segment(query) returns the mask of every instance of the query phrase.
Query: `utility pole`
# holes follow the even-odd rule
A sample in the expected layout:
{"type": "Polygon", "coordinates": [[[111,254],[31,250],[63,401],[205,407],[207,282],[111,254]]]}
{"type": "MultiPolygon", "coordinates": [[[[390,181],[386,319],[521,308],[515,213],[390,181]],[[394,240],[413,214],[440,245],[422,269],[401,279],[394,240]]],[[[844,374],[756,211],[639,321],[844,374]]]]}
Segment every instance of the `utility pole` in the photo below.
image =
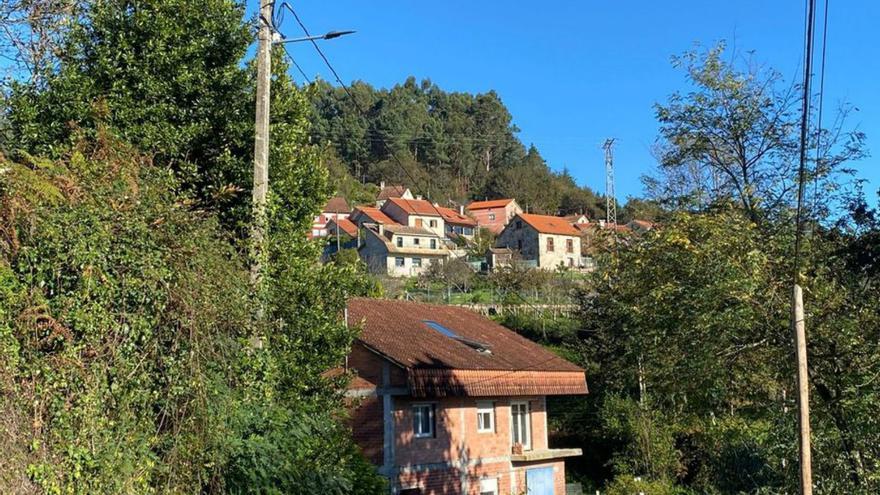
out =
{"type": "Polygon", "coordinates": [[[262,317],[262,292],[263,265],[266,258],[267,200],[269,176],[269,132],[272,30],[273,6],[272,0],[260,0],[257,64],[255,128],[253,175],[253,223],[251,231],[251,264],[250,278],[253,289],[259,299],[258,317],[262,317]]]}
{"type": "Polygon", "coordinates": [[[802,217],[805,181],[807,136],[809,124],[810,106],[810,84],[812,73],[813,32],[815,21],[815,0],[807,0],[807,20],[803,89],[798,180],[794,258],[794,264],[791,321],[796,354],[796,362],[798,405],[798,438],[800,467],[799,486],[801,495],[812,495],[811,441],[810,426],[809,385],[806,334],[804,317],[803,292],[800,285],[802,240],[803,235],[802,217]]]}
{"type": "Polygon", "coordinates": [[[613,228],[616,224],[616,206],[614,186],[613,151],[614,138],[609,138],[603,143],[603,148],[605,152],[605,173],[606,177],[605,184],[606,206],[606,224],[613,228]]]}

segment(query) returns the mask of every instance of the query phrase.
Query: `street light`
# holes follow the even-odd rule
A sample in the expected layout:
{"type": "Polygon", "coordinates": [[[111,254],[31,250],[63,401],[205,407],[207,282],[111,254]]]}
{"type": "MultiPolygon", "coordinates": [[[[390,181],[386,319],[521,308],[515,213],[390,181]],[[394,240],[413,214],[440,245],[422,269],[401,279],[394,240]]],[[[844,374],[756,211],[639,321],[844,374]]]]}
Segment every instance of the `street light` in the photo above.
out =
{"type": "Polygon", "coordinates": [[[280,39],[280,34],[277,39],[273,39],[273,44],[278,44],[289,43],[318,40],[329,40],[357,32],[352,30],[346,30],[344,31],[331,31],[325,34],[288,39],[280,39]]]}

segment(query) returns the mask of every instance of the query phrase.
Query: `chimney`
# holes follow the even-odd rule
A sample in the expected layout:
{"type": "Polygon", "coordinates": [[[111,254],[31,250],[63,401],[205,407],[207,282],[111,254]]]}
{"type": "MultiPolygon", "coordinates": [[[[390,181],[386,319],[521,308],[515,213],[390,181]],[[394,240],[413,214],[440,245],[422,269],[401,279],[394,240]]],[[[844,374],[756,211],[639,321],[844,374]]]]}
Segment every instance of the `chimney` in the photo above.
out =
{"type": "Polygon", "coordinates": [[[384,189],[385,187],[385,181],[383,180],[381,181],[380,182],[380,189],[384,189]]]}
{"type": "Polygon", "coordinates": [[[378,231],[379,236],[384,236],[385,231],[384,224],[382,223],[377,223],[378,231]]]}
{"type": "Polygon", "coordinates": [[[465,212],[464,214],[465,209],[464,205],[459,205],[459,214],[463,216],[464,216],[465,212]]]}
{"type": "Polygon", "coordinates": [[[423,198],[423,196],[421,195],[417,195],[416,198],[418,200],[422,200],[423,198]]]}

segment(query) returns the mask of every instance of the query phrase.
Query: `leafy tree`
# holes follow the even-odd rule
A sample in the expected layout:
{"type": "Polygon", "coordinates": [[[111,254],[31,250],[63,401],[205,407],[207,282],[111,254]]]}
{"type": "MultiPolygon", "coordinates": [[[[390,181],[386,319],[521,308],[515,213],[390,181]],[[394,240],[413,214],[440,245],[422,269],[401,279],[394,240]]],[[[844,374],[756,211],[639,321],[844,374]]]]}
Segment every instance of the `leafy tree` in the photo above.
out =
{"type": "Polygon", "coordinates": [[[44,84],[17,84],[13,89],[7,113],[12,134],[8,148],[50,155],[84,136],[94,136],[102,124],[133,145],[150,153],[159,164],[175,169],[187,190],[196,192],[198,199],[213,204],[232,196],[245,203],[248,197],[236,192],[249,187],[248,166],[252,145],[247,137],[252,135],[253,114],[249,72],[241,63],[252,37],[243,18],[243,6],[231,0],[210,0],[206,3],[187,0],[102,0],[89,3],[82,22],[65,38],[56,71],[47,75],[44,84]]]}
{"type": "MultiPolygon", "coordinates": [[[[660,141],[657,152],[660,163],[660,177],[648,178],[648,186],[655,197],[690,207],[703,208],[717,200],[728,198],[738,203],[753,221],[759,221],[768,215],[779,215],[792,202],[797,166],[800,98],[797,85],[785,85],[779,73],[762,67],[749,60],[743,66],[724,60],[725,44],[721,43],[705,52],[692,51],[673,59],[674,66],[683,68],[693,89],[687,93],[675,92],[666,103],[654,106],[660,126],[660,141]]],[[[846,162],[864,157],[864,135],[858,131],[847,131],[843,127],[848,109],[843,108],[832,129],[822,129],[820,133],[820,160],[810,166],[810,179],[823,183],[823,188],[835,189],[834,179],[841,173],[846,162]]]]}

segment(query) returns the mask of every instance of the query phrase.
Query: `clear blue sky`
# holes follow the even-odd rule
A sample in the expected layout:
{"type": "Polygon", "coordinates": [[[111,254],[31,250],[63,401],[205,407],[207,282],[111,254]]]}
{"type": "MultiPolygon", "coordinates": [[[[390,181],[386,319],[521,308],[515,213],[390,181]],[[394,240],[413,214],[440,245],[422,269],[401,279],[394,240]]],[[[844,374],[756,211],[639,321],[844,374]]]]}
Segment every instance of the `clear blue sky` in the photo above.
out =
{"type": "MultiPolygon", "coordinates": [[[[410,77],[429,78],[447,90],[479,92],[495,89],[510,110],[526,144],[535,143],[554,170],[567,166],[580,182],[601,192],[604,187],[602,141],[607,137],[618,138],[615,159],[618,197],[642,194],[640,176],[656,166],[649,149],[658,135],[652,107],[676,90],[686,88],[683,74],[670,65],[670,57],[689,49],[697,42],[709,46],[722,39],[739,52],[754,50],[756,59],[781,71],[789,80],[800,77],[805,3],[801,0],[734,0],[622,1],[603,0],[520,2],[450,0],[434,2],[371,0],[305,0],[292,2],[307,27],[315,34],[335,29],[356,29],[355,35],[322,43],[327,55],[345,81],[359,79],[384,88],[410,77]]],[[[826,74],[826,112],[845,100],[859,107],[849,122],[867,133],[869,149],[880,149],[880,94],[880,29],[880,2],[873,0],[830,1],[828,60],[826,74]]],[[[307,74],[333,79],[309,45],[295,44],[289,48],[307,74]]],[[[868,191],[880,188],[880,174],[871,158],[857,164],[860,176],[869,180],[868,191]]],[[[302,34],[289,13],[280,29],[289,37],[302,34]]]]}

